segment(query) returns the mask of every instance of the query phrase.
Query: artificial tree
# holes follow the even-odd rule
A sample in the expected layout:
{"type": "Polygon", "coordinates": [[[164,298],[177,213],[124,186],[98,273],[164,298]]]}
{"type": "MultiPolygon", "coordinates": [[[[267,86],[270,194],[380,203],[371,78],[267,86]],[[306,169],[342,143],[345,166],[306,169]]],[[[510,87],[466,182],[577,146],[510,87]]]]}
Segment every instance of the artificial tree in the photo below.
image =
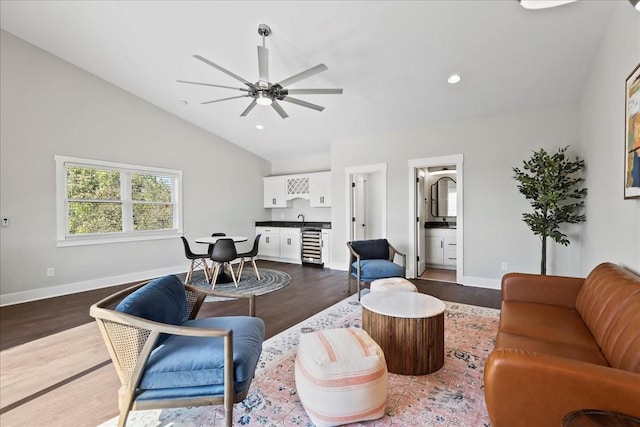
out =
{"type": "Polygon", "coordinates": [[[558,149],[557,153],[549,154],[543,149],[535,152],[529,160],[523,161],[523,172],[519,168],[513,167],[514,177],[518,182],[518,189],[532,205],[533,212],[523,213],[523,220],[535,234],[539,236],[542,242],[541,255],[541,274],[546,274],[547,237],[551,237],[556,242],[567,247],[570,242],[566,234],[560,232],[560,225],[564,223],[576,224],[585,221],[585,215],[580,213],[583,207],[587,189],[580,186],[584,180],[580,175],[585,163],[577,155],[575,160],[566,159],[565,152],[568,147],[558,149]]]}

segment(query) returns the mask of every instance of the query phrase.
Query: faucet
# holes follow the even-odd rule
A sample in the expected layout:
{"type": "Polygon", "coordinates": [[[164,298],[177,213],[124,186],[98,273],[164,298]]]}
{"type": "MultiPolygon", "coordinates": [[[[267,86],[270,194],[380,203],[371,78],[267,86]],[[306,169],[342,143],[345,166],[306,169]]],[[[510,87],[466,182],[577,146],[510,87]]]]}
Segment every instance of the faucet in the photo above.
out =
{"type": "Polygon", "coordinates": [[[304,216],[303,214],[299,214],[298,217],[298,218],[302,218],[302,222],[304,223],[305,221],[304,216]]]}

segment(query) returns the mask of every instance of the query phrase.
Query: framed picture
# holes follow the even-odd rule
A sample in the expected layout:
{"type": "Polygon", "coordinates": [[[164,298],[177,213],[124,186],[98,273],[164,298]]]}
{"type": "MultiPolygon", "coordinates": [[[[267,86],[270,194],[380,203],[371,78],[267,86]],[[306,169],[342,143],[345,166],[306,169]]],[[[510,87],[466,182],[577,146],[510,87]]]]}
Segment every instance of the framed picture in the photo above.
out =
{"type": "Polygon", "coordinates": [[[625,96],[625,127],[624,172],[624,199],[640,198],[640,65],[639,63],[626,79],[625,96]]]}

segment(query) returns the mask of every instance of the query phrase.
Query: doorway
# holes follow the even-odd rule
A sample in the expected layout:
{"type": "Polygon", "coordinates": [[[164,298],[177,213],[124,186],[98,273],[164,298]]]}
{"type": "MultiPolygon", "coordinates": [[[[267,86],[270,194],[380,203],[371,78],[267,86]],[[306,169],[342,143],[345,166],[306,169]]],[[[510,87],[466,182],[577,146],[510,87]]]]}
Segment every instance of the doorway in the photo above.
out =
{"type": "Polygon", "coordinates": [[[411,278],[423,278],[426,271],[442,277],[443,273],[448,279],[460,284],[463,276],[463,182],[463,154],[456,155],[428,158],[409,160],[409,167],[409,212],[410,216],[409,225],[409,248],[407,256],[407,275],[411,278]],[[425,222],[431,218],[429,214],[431,203],[431,196],[426,197],[427,191],[424,186],[429,185],[426,172],[439,168],[444,169],[444,166],[455,167],[456,172],[457,190],[455,195],[456,213],[455,217],[456,227],[448,230],[453,235],[450,239],[454,246],[455,268],[450,265],[451,272],[427,270],[434,265],[429,265],[426,252],[427,246],[425,222]],[[422,193],[419,189],[422,184],[422,193]]]}
{"type": "Polygon", "coordinates": [[[386,164],[373,164],[346,168],[346,180],[349,208],[347,212],[348,216],[347,221],[349,232],[349,240],[356,240],[382,238],[386,237],[386,164]]]}

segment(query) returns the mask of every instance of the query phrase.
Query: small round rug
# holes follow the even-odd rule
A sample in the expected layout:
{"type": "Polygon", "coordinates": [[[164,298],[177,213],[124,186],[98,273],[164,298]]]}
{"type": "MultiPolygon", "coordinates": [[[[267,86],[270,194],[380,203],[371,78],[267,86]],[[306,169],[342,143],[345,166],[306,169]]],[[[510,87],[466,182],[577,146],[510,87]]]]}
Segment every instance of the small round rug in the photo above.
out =
{"type": "MultiPolygon", "coordinates": [[[[216,283],[214,290],[216,291],[232,293],[261,295],[276,291],[285,287],[290,284],[291,279],[290,275],[285,272],[277,270],[263,268],[259,268],[260,280],[258,280],[253,269],[244,267],[241,278],[238,282],[237,288],[232,281],[228,283],[216,283]]],[[[206,281],[203,270],[199,270],[194,272],[192,279],[190,284],[207,289],[211,289],[211,284],[206,281]]],[[[187,274],[177,275],[183,282],[187,274]]]]}

